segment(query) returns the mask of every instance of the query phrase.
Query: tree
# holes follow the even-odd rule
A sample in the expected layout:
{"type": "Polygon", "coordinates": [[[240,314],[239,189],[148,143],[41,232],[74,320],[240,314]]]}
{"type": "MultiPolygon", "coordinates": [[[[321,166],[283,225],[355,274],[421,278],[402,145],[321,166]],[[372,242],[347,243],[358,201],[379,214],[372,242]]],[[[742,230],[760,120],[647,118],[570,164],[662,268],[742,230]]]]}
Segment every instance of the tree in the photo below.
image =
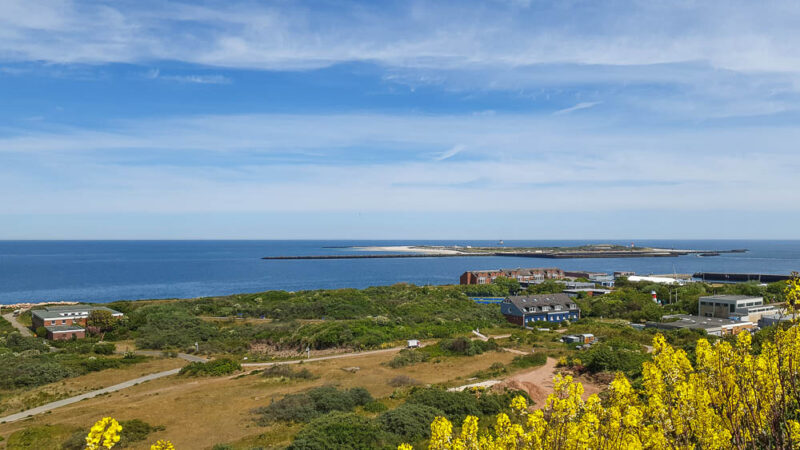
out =
{"type": "Polygon", "coordinates": [[[114,322],[114,318],[111,312],[106,310],[96,310],[91,311],[87,319],[87,327],[91,327],[100,331],[106,331],[110,330],[113,326],[114,322]]]}

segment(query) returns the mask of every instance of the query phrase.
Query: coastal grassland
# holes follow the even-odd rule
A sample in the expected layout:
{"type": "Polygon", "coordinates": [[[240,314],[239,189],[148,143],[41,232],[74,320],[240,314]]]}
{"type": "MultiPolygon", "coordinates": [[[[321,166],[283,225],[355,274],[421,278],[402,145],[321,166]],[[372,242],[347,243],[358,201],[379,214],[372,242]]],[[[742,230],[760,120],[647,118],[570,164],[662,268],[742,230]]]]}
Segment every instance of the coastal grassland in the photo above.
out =
{"type": "Polygon", "coordinates": [[[7,335],[11,333],[16,332],[16,330],[5,318],[1,317],[0,318],[0,338],[4,339],[7,335]]]}
{"type": "Polygon", "coordinates": [[[3,416],[90,391],[119,383],[148,374],[181,367],[187,363],[179,359],[169,358],[152,358],[136,364],[126,365],[101,371],[92,372],[43,385],[29,388],[25,387],[5,389],[0,390],[0,416],[3,416]]]}
{"type": "MultiPolygon", "coordinates": [[[[394,356],[394,352],[371,354],[350,358],[319,361],[293,366],[296,370],[307,369],[314,375],[310,378],[299,378],[288,381],[278,378],[261,376],[260,371],[244,376],[203,377],[199,378],[168,377],[141,384],[128,389],[70,405],[25,421],[0,425],[0,436],[8,438],[11,434],[29,427],[47,424],[87,428],[102,416],[112,416],[121,420],[139,419],[151,424],[163,425],[167,430],[152,433],[147,442],[168,437],[179,448],[208,448],[215,444],[233,443],[235,448],[271,447],[288,445],[301,426],[276,423],[266,426],[259,426],[251,410],[268,405],[287,394],[296,393],[324,385],[335,385],[341,389],[360,387],[366,388],[372,396],[391,406],[399,403],[389,398],[396,389],[388,383],[399,374],[405,374],[423,384],[459,385],[468,383],[469,374],[484,370],[497,363],[508,365],[515,356],[511,353],[491,351],[471,357],[447,357],[438,362],[423,363],[398,371],[384,364],[394,356]],[[342,369],[358,367],[357,372],[342,369]]],[[[143,443],[130,447],[136,449],[150,448],[143,443]]],[[[374,415],[357,409],[358,414],[374,415]]]]}
{"type": "Polygon", "coordinates": [[[134,339],[139,348],[160,350],[167,349],[189,350],[197,342],[202,352],[210,354],[231,354],[256,358],[297,355],[307,348],[316,351],[335,349],[355,350],[380,348],[397,344],[406,339],[447,338],[466,334],[475,328],[488,329],[508,326],[497,305],[480,305],[470,300],[459,286],[417,286],[400,284],[359,290],[353,289],[303,291],[293,293],[280,291],[186,300],[119,302],[108,305],[126,313],[126,319],[113,331],[106,335],[106,339],[134,339]],[[228,317],[234,320],[208,319],[228,317]]]}
{"type": "Polygon", "coordinates": [[[53,342],[48,345],[43,339],[34,337],[25,337],[14,331],[0,340],[0,392],[18,389],[32,388],[88,373],[138,364],[148,358],[142,356],[129,354],[124,356],[112,354],[114,350],[114,343],[99,343],[94,339],[53,342]],[[49,346],[54,344],[55,348],[49,346]]]}

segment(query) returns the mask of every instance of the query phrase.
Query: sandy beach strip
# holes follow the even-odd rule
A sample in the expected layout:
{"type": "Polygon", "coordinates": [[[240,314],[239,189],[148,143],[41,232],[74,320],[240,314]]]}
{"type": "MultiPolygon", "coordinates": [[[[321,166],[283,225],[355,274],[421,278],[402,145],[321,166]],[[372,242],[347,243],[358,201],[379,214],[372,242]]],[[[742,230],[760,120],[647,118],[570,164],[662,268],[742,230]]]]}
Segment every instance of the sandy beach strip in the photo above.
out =
{"type": "Polygon", "coordinates": [[[351,247],[352,250],[363,251],[385,252],[406,253],[442,254],[453,255],[464,254],[461,252],[447,248],[404,246],[369,246],[365,247],[351,247]]]}

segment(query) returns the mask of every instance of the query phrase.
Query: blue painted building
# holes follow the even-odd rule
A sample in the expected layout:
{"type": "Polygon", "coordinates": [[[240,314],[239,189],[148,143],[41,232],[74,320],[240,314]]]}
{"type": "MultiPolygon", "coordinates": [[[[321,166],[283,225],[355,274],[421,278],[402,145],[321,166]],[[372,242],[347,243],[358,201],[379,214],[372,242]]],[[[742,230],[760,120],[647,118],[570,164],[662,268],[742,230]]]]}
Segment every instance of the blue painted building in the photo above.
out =
{"type": "Polygon", "coordinates": [[[505,299],[501,304],[501,312],[509,322],[522,326],[528,326],[537,321],[552,322],[560,323],[565,320],[576,320],[580,318],[580,309],[573,299],[562,293],[556,294],[544,294],[532,296],[512,296],[505,299]]]}

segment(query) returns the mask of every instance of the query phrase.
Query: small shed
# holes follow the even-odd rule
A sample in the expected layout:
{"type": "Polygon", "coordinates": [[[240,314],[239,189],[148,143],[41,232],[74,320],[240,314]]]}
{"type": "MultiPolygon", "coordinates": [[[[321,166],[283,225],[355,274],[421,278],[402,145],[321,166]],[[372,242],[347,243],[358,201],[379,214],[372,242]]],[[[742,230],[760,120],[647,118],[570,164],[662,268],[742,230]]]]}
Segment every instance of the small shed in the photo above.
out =
{"type": "Polygon", "coordinates": [[[580,343],[583,341],[582,340],[581,336],[575,335],[568,335],[561,338],[562,342],[569,344],[576,343],[580,343]]]}
{"type": "Polygon", "coordinates": [[[407,341],[407,348],[419,348],[420,346],[420,341],[416,339],[412,339],[407,341]]]}

